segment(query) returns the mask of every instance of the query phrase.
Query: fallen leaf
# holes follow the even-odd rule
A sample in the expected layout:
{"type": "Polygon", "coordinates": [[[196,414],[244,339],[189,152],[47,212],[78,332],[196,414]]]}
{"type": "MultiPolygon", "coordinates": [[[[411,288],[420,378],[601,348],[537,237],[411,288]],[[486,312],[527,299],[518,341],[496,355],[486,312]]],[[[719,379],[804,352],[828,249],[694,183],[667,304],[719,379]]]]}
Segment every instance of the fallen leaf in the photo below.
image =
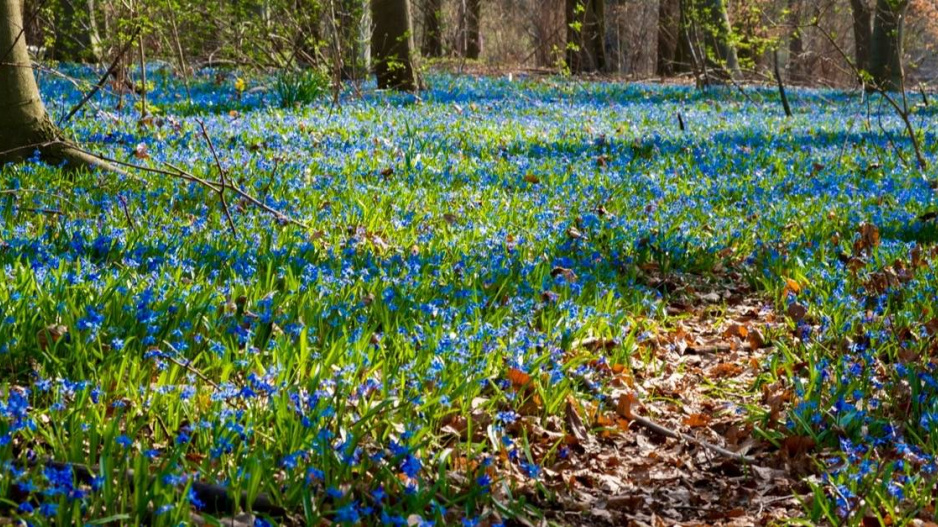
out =
{"type": "Polygon", "coordinates": [[[684,419],[683,422],[686,425],[692,428],[700,428],[708,426],[710,424],[711,420],[710,416],[706,414],[700,413],[694,413],[684,419]]]}
{"type": "Polygon", "coordinates": [[[531,376],[527,374],[516,368],[512,368],[508,370],[507,378],[511,383],[513,387],[518,388],[522,387],[528,384],[531,380],[531,376]]]}

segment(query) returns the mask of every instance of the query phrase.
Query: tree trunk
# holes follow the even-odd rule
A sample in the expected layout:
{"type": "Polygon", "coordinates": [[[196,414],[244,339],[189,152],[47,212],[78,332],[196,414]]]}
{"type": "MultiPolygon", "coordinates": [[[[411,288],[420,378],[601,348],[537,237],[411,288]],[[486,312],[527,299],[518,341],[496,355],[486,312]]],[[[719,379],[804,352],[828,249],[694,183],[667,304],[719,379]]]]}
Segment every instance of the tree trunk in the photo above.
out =
{"type": "Polygon", "coordinates": [[[605,38],[605,0],[566,0],[567,48],[566,52],[567,64],[572,73],[577,73],[603,71],[606,67],[605,38]]]}
{"type": "Polygon", "coordinates": [[[788,3],[790,22],[792,29],[789,39],[789,47],[788,70],[790,79],[795,82],[801,83],[805,81],[807,77],[805,70],[803,57],[804,53],[804,42],[800,26],[801,22],[801,9],[803,4],[802,0],[789,0],[788,3]]]}
{"type": "Polygon", "coordinates": [[[51,51],[51,59],[67,62],[98,62],[100,58],[100,40],[95,19],[95,6],[94,0],[60,0],[53,5],[54,25],[54,38],[51,51]]]}
{"type": "Polygon", "coordinates": [[[4,116],[4,126],[0,127],[0,162],[17,161],[29,156],[38,148],[36,145],[56,140],[56,132],[42,103],[33,73],[25,39],[22,12],[22,0],[0,0],[0,53],[9,50],[6,56],[0,56],[0,111],[4,116]]]}
{"type": "Polygon", "coordinates": [[[379,89],[394,89],[406,91],[417,91],[418,84],[412,60],[414,49],[411,18],[407,0],[370,0],[374,27],[372,38],[372,52],[379,89]]]}
{"type": "Polygon", "coordinates": [[[856,67],[863,71],[869,71],[870,67],[870,50],[872,35],[872,11],[866,0],[850,0],[853,22],[853,28],[855,44],[855,57],[856,67]]]}
{"type": "Polygon", "coordinates": [[[49,118],[42,102],[32,69],[32,64],[28,53],[23,22],[23,0],[0,0],[0,113],[3,117],[3,124],[0,128],[0,164],[20,161],[30,156],[38,150],[46,162],[57,164],[65,160],[71,163],[70,168],[95,164],[107,167],[106,163],[99,163],[93,158],[74,149],[61,139],[58,131],[49,118]]]}
{"type": "Polygon", "coordinates": [[[442,0],[424,0],[422,5],[423,9],[424,23],[424,30],[422,42],[421,51],[424,56],[437,58],[442,56],[443,52],[442,37],[442,0]]]}
{"type": "Polygon", "coordinates": [[[475,60],[479,59],[482,50],[481,29],[481,0],[466,0],[467,4],[466,15],[466,51],[465,56],[469,59],[475,60]]]}
{"type": "Polygon", "coordinates": [[[690,0],[685,4],[690,6],[692,12],[690,16],[691,22],[695,27],[695,33],[704,35],[704,40],[707,56],[707,63],[712,66],[725,71],[730,76],[738,74],[739,68],[736,51],[731,38],[731,26],[724,0],[690,0]]]}
{"type": "Polygon", "coordinates": [[[907,0],[898,1],[894,0],[877,0],[871,44],[870,65],[870,72],[874,82],[881,89],[889,91],[897,91],[901,89],[902,83],[902,49],[904,17],[908,4],[907,0]]]}
{"type": "Polygon", "coordinates": [[[675,66],[678,57],[680,26],[680,0],[659,0],[659,12],[657,46],[657,58],[656,71],[659,76],[666,77],[673,75],[677,70],[675,66]]]}

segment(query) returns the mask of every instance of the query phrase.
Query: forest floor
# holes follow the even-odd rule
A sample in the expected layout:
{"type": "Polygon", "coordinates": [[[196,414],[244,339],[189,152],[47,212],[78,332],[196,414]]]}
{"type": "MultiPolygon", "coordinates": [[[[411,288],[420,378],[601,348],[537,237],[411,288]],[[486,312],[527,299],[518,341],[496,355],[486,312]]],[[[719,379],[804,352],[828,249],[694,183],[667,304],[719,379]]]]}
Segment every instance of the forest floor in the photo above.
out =
{"type": "MultiPolygon", "coordinates": [[[[155,65],[149,72],[148,116],[133,94],[104,90],[77,114],[67,130],[90,151],[131,165],[132,178],[99,171],[68,174],[37,159],[0,169],[0,487],[4,518],[47,524],[110,523],[163,525],[223,519],[257,525],[769,525],[774,524],[933,525],[938,441],[938,326],[934,171],[915,168],[902,122],[877,100],[863,105],[856,94],[827,90],[792,90],[793,118],[784,117],[774,90],[719,88],[576,81],[552,77],[474,78],[435,74],[420,97],[349,88],[334,106],[317,75],[246,76],[223,70],[202,71],[186,87],[171,71],[155,65]]],[[[65,68],[77,81],[41,74],[42,95],[55,119],[66,114],[98,76],[88,68],[65,68]]],[[[938,164],[938,108],[922,103],[912,117],[931,168],[938,164]]]]}

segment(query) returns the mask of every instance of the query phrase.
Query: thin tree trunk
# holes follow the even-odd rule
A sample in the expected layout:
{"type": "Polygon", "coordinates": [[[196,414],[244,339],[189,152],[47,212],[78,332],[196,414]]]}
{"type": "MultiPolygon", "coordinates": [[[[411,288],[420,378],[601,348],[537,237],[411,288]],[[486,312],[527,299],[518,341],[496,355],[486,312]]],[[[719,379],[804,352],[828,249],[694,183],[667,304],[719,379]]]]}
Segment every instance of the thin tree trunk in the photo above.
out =
{"type": "Polygon", "coordinates": [[[855,44],[855,60],[857,68],[864,71],[869,71],[870,65],[870,51],[872,35],[872,11],[867,3],[867,0],[850,0],[853,22],[853,28],[855,44]]]}
{"type": "Polygon", "coordinates": [[[902,81],[902,47],[905,12],[909,1],[877,0],[871,44],[870,70],[873,80],[879,88],[889,91],[897,91],[901,89],[902,81]]]}
{"type": "Polygon", "coordinates": [[[443,53],[442,36],[442,0],[423,0],[424,30],[421,49],[422,54],[427,57],[441,57],[443,53]]]}
{"type": "Polygon", "coordinates": [[[467,0],[466,19],[465,28],[466,26],[466,51],[465,55],[467,59],[478,60],[482,51],[481,28],[481,0],[467,0]]]}
{"type": "Polygon", "coordinates": [[[659,76],[665,77],[673,75],[676,70],[675,64],[678,57],[678,52],[680,28],[680,0],[659,0],[659,11],[657,45],[657,58],[656,71],[659,76]]]}
{"type": "Polygon", "coordinates": [[[567,64],[572,73],[604,71],[606,67],[605,38],[605,0],[566,0],[567,48],[567,64]]]}
{"type": "Polygon", "coordinates": [[[413,64],[413,41],[411,17],[407,0],[371,0],[371,8],[374,27],[372,38],[372,52],[379,89],[395,89],[405,91],[417,91],[418,84],[413,64]]]}

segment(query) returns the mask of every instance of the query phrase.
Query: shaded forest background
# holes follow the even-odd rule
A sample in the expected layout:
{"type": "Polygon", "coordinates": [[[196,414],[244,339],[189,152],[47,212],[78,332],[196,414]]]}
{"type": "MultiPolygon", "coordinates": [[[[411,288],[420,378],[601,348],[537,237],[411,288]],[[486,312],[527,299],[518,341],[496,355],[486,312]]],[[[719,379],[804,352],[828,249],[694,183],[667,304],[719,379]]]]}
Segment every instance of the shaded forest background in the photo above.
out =
{"type": "MultiPolygon", "coordinates": [[[[104,61],[115,56],[136,28],[149,58],[163,60],[181,71],[220,65],[280,68],[299,65],[338,69],[344,78],[362,78],[371,66],[369,33],[374,27],[367,3],[360,0],[241,0],[218,2],[174,0],[104,2],[92,0],[30,0],[26,2],[28,40],[40,57],[68,61],[104,61]]],[[[413,39],[423,67],[442,64],[472,71],[514,69],[602,73],[635,79],[691,76],[692,60],[680,56],[681,9],[687,0],[411,0],[413,39]],[[578,64],[569,44],[580,34],[571,30],[571,21],[582,13],[584,25],[576,30],[585,35],[592,24],[594,4],[601,5],[602,35],[596,37],[604,55],[601,63],[578,64]]],[[[871,16],[877,7],[875,0],[729,0],[725,5],[742,74],[752,81],[770,80],[776,54],[789,83],[839,87],[855,84],[856,76],[847,59],[857,58],[857,17],[866,16],[866,27],[872,27],[871,16]]],[[[905,25],[901,34],[903,62],[909,85],[938,80],[938,0],[905,0],[900,3],[905,25]]]]}

